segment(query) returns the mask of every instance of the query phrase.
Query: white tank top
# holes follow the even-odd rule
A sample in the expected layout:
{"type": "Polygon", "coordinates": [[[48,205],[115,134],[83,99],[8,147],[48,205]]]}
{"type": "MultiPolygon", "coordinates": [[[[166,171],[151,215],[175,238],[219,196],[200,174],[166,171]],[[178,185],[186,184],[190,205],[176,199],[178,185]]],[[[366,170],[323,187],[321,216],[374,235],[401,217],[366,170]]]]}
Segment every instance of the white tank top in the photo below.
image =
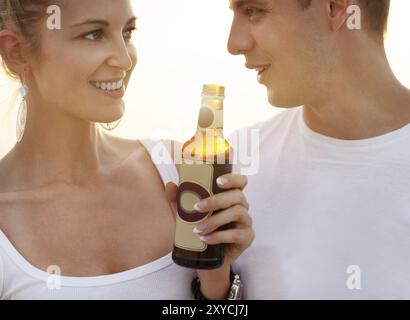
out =
{"type": "MultiPolygon", "coordinates": [[[[7,299],[16,299],[20,300],[31,299],[57,299],[61,300],[70,299],[80,300],[87,299],[110,299],[175,300],[192,299],[190,288],[190,283],[195,274],[195,270],[182,268],[173,263],[171,253],[149,263],[127,271],[113,274],[93,277],[75,277],[57,276],[54,270],[43,271],[30,264],[17,250],[0,229],[0,300],[7,299]]],[[[161,160],[156,159],[157,153],[151,150],[161,142],[149,140],[140,141],[150,153],[153,161],[165,185],[170,181],[177,183],[178,179],[178,173],[167,152],[161,155],[161,160]],[[164,164],[164,157],[169,157],[168,161],[164,164]]],[[[161,149],[166,150],[165,146],[161,149]]]]}

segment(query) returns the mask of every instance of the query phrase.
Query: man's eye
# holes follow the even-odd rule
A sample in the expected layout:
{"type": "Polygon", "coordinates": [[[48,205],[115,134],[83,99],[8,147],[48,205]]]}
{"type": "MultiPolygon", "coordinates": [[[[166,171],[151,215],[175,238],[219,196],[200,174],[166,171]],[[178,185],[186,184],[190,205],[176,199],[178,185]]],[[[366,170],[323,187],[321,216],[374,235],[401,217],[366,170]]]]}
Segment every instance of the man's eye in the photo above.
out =
{"type": "Polygon", "coordinates": [[[101,31],[103,30],[95,30],[93,31],[88,33],[83,36],[83,38],[88,40],[95,41],[100,40],[103,32],[101,31]]]}
{"type": "Polygon", "coordinates": [[[133,32],[138,29],[136,27],[132,27],[128,29],[123,32],[124,39],[129,40],[133,39],[132,38],[133,32]]]}
{"type": "Polygon", "coordinates": [[[253,17],[262,12],[263,12],[263,10],[256,8],[246,8],[246,15],[250,17],[253,17]]]}

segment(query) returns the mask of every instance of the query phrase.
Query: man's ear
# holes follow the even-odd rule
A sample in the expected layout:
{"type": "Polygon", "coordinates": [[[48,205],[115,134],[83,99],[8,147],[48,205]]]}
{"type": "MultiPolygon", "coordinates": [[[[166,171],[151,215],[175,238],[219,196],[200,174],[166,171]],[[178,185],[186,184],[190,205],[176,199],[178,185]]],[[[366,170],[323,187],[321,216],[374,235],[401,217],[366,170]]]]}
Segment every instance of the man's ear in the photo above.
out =
{"type": "Polygon", "coordinates": [[[24,57],[23,50],[23,45],[24,41],[21,36],[10,30],[2,30],[0,33],[0,54],[8,69],[13,72],[17,74],[22,74],[27,66],[27,62],[24,57]]]}
{"type": "Polygon", "coordinates": [[[354,0],[328,0],[328,18],[330,22],[330,26],[332,31],[334,31],[338,30],[343,27],[343,25],[347,23],[347,20],[350,14],[348,12],[349,7],[354,4],[354,0]]]}

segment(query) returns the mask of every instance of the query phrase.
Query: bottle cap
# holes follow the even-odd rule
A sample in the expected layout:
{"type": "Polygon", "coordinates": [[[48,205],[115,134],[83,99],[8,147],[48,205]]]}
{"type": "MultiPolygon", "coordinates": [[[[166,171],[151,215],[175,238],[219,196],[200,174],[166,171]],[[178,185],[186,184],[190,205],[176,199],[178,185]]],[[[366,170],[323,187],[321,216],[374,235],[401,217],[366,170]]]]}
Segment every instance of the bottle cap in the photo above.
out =
{"type": "Polygon", "coordinates": [[[225,97],[224,92],[225,94],[225,90],[224,86],[222,86],[215,84],[206,84],[208,85],[204,85],[203,88],[202,95],[217,96],[221,97],[225,97]]]}

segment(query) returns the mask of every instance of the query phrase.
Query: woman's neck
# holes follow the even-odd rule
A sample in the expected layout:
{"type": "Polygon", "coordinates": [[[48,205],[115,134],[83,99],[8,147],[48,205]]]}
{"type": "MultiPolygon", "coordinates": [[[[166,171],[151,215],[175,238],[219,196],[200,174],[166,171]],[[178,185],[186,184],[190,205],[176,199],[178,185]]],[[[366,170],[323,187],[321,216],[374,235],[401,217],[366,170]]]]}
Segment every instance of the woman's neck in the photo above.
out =
{"type": "Polygon", "coordinates": [[[92,175],[101,171],[104,162],[104,149],[107,144],[106,139],[94,123],[84,121],[68,115],[48,112],[31,112],[28,107],[27,121],[23,138],[15,147],[12,152],[13,166],[20,170],[16,173],[20,180],[24,177],[24,182],[33,186],[48,184],[54,181],[64,182],[74,184],[80,184],[92,175]]]}

